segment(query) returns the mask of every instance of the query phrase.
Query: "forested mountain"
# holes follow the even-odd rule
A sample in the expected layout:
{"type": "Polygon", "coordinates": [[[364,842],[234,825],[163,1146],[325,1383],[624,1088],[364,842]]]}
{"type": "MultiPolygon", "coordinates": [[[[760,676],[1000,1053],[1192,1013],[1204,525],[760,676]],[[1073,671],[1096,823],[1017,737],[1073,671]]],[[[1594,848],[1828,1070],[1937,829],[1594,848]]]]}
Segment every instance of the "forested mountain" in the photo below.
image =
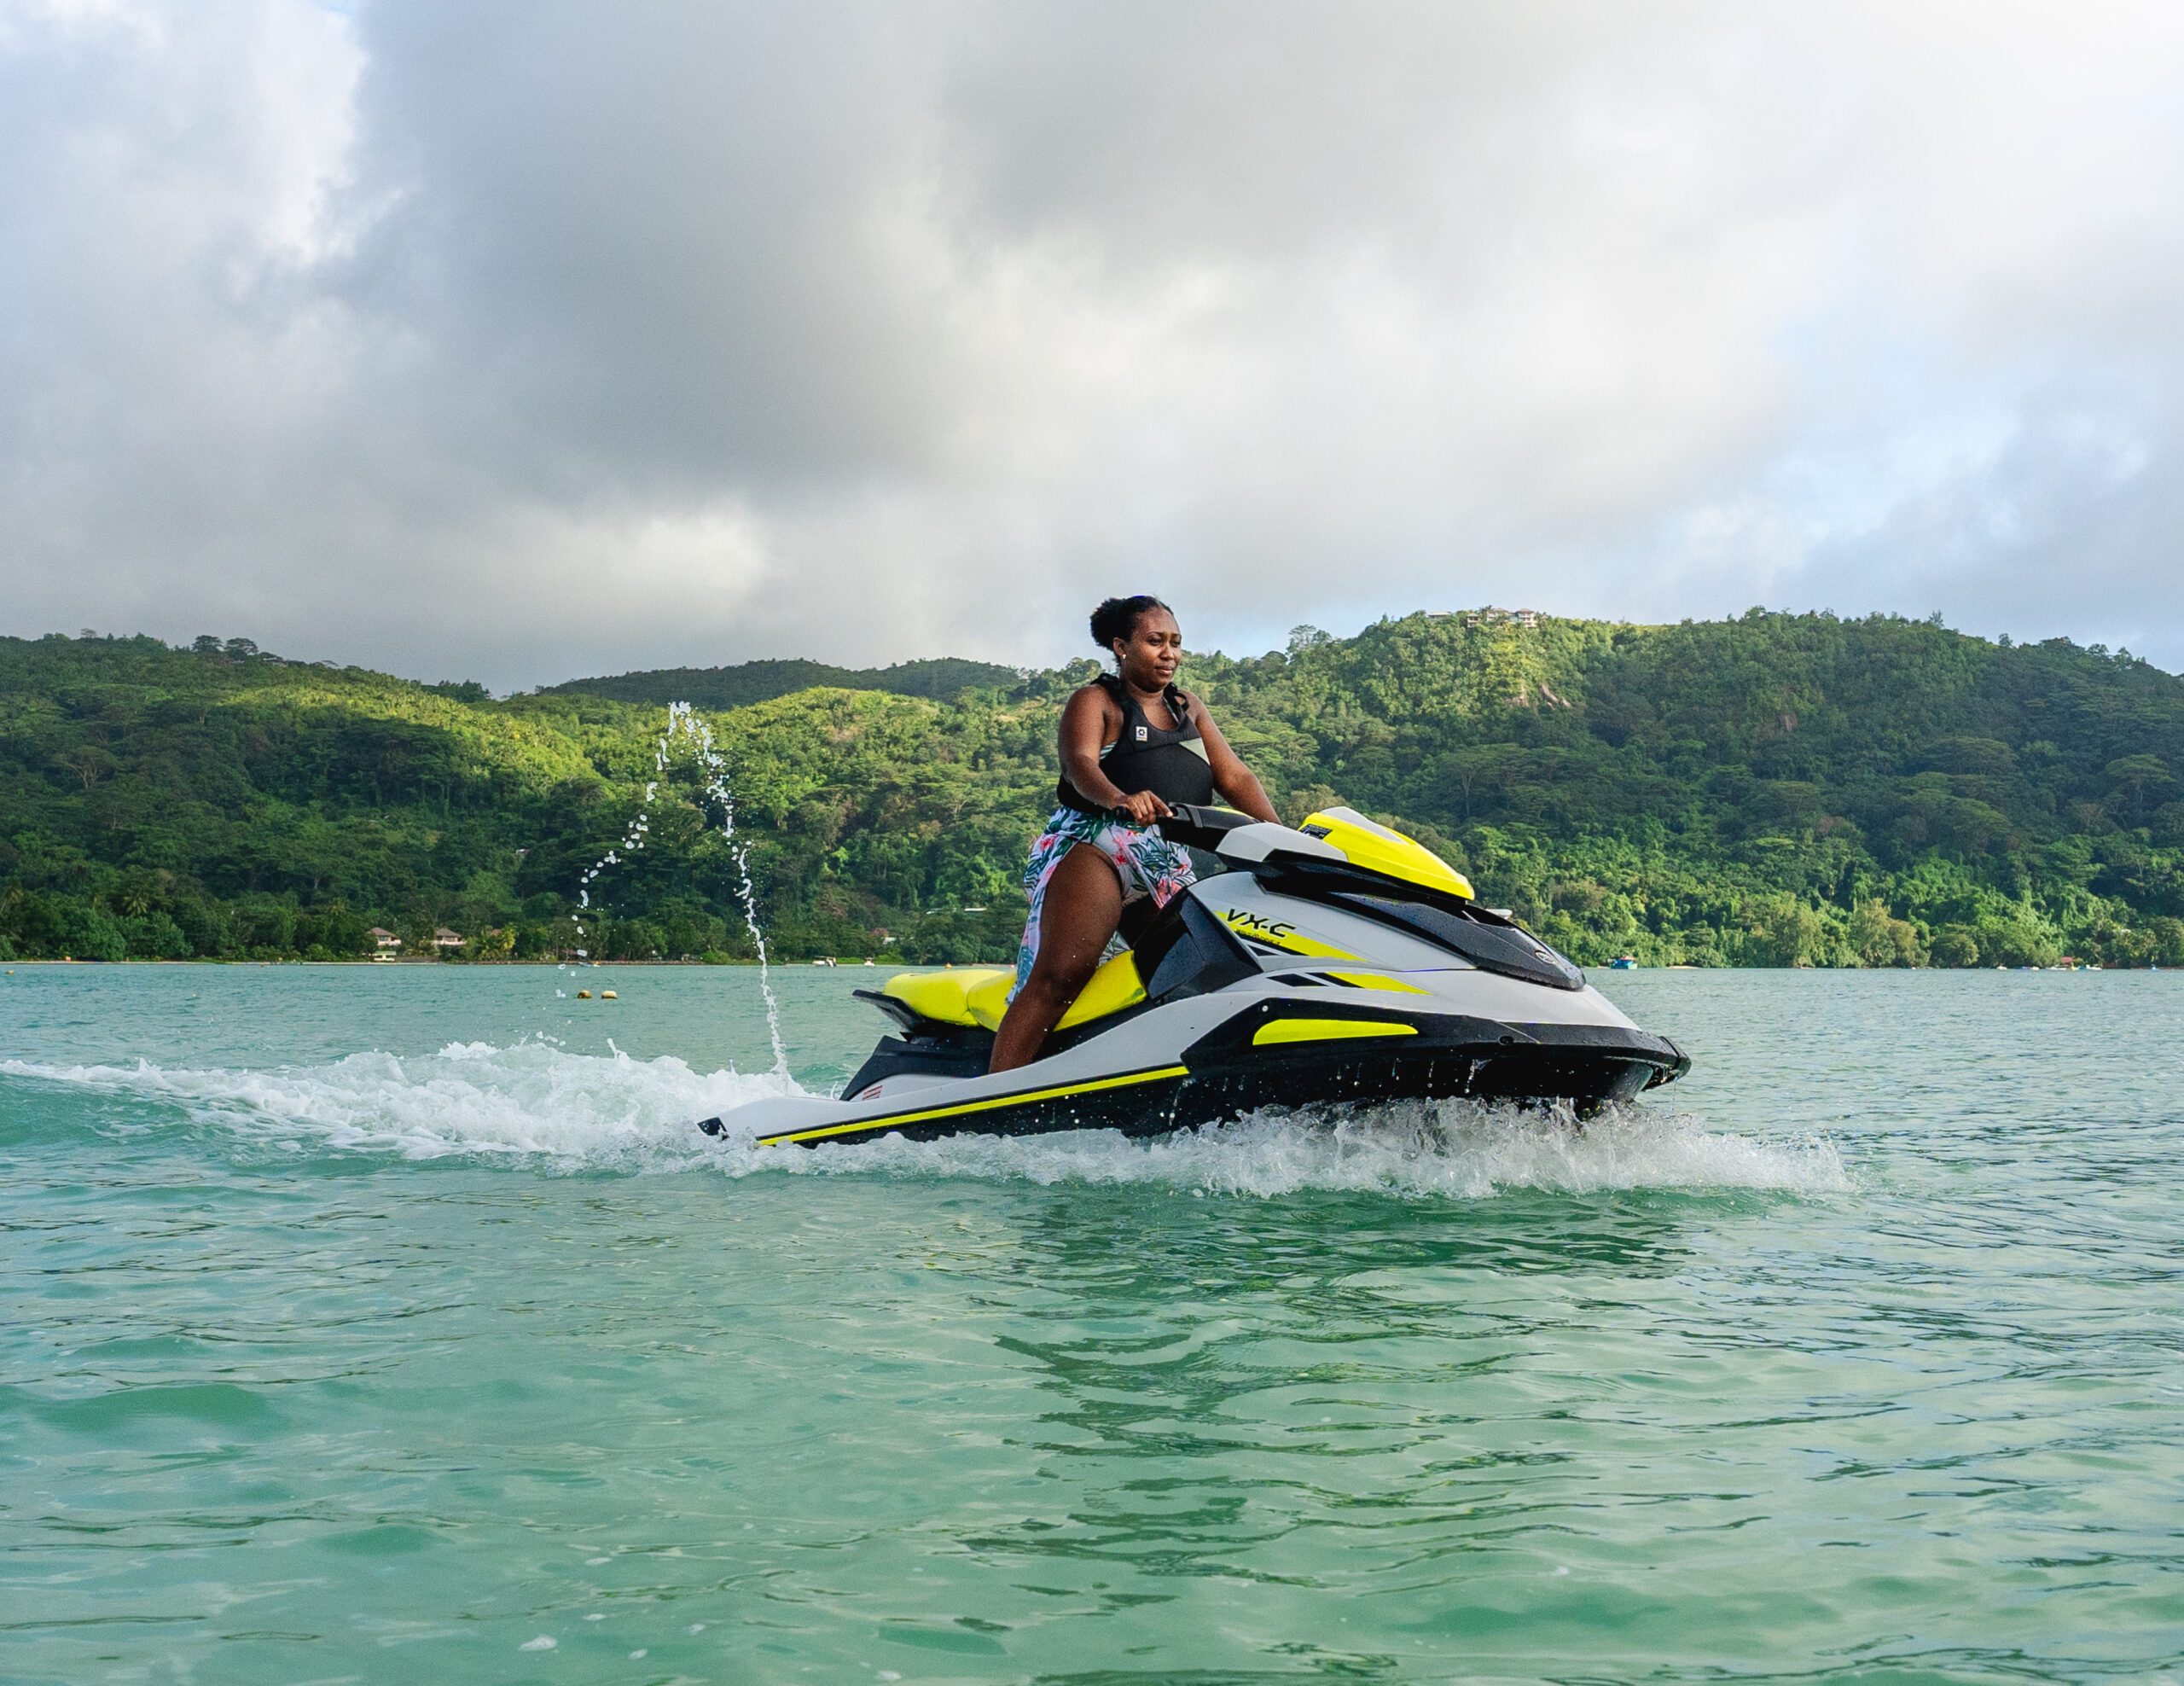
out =
{"type": "MultiPolygon", "coordinates": [[[[1657,627],[1419,613],[1341,640],[1302,630],[1282,653],[1194,658],[1187,674],[1290,817],[1341,799],[1416,834],[1574,957],[1722,964],[2024,964],[2072,954],[2115,963],[2184,962],[2184,680],[2098,646],[1989,644],[1930,622],[1752,613],[1735,621],[1657,627]]],[[[540,955],[566,943],[579,875],[623,837],[655,777],[661,675],[632,675],[631,700],[601,695],[603,680],[494,702],[473,685],[424,686],[371,672],[282,660],[237,640],[176,650],[150,638],[0,640],[0,946],[18,956],[337,956],[358,952],[373,922],[421,944],[442,923],[467,933],[473,954],[540,955]]],[[[966,689],[808,689],[713,712],[776,953],[965,960],[1013,955],[1023,905],[1017,875],[1051,799],[1057,710],[1092,664],[966,689]]],[[[593,881],[595,954],[748,955],[722,841],[699,813],[694,771],[678,760],[652,802],[647,845],[593,881]]]]}
{"type": "Polygon", "coordinates": [[[709,669],[673,668],[572,681],[540,689],[541,695],[578,693],[660,707],[682,701],[704,711],[741,707],[814,687],[885,692],[950,701],[968,688],[1008,688],[1018,684],[1023,676],[1015,669],[959,659],[944,658],[898,663],[883,669],[850,670],[806,660],[764,660],[709,669]]]}

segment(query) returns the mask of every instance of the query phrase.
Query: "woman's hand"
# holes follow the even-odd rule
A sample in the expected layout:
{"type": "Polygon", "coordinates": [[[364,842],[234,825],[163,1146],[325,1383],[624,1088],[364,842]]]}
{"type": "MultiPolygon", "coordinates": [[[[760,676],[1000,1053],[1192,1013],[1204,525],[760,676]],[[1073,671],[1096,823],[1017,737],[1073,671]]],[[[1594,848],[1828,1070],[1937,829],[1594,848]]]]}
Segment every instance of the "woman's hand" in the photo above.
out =
{"type": "Polygon", "coordinates": [[[1150,792],[1118,793],[1115,808],[1129,815],[1130,823],[1140,828],[1148,827],[1159,820],[1170,816],[1171,811],[1167,804],[1157,795],[1150,792]]]}

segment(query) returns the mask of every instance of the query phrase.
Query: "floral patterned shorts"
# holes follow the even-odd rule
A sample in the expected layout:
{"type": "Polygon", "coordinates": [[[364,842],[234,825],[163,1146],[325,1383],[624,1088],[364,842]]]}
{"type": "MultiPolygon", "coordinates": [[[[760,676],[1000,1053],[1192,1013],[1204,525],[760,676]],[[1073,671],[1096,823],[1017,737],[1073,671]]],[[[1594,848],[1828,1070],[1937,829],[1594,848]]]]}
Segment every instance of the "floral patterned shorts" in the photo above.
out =
{"type": "Polygon", "coordinates": [[[1150,894],[1160,908],[1196,879],[1186,851],[1150,832],[1065,807],[1057,808],[1031,849],[1023,880],[1031,904],[1010,996],[1012,1001],[1031,974],[1038,949],[1043,896],[1054,871],[1073,846],[1083,842],[1098,849],[1113,863],[1120,877],[1125,905],[1150,894]]]}

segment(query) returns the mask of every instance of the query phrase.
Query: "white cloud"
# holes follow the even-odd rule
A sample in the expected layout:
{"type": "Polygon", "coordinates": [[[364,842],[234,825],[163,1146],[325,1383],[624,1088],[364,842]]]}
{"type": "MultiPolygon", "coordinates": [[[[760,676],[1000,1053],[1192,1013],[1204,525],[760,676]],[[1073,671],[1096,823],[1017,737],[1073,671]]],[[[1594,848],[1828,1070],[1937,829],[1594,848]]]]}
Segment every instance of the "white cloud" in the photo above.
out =
{"type": "Polygon", "coordinates": [[[2184,608],[2165,584],[2184,526],[2175,481],[2184,164],[2184,19],[2164,8],[1059,6],[368,6],[352,20],[305,3],[0,12],[0,533],[10,627],[245,632],[273,648],[511,684],[634,666],[799,654],[863,661],[945,652],[1043,660],[1075,652],[1084,604],[1112,589],[1162,590],[1198,642],[1263,647],[1291,625],[1491,600],[1656,620],[1767,604],[1943,612],[1971,629],[2099,637],[2184,666],[2184,608]]]}

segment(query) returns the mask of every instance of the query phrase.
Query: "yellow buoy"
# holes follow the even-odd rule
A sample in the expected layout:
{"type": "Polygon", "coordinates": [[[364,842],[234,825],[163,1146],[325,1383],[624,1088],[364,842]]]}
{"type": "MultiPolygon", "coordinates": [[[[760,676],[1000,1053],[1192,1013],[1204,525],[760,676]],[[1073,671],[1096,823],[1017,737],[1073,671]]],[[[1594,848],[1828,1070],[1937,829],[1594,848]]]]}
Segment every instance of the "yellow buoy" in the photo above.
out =
{"type": "Polygon", "coordinates": [[[618,999],[616,991],[612,990],[603,990],[601,996],[601,999],[618,999]]]}
{"type": "Polygon", "coordinates": [[[578,990],[577,999],[591,999],[591,992],[588,990],[578,990]]]}

